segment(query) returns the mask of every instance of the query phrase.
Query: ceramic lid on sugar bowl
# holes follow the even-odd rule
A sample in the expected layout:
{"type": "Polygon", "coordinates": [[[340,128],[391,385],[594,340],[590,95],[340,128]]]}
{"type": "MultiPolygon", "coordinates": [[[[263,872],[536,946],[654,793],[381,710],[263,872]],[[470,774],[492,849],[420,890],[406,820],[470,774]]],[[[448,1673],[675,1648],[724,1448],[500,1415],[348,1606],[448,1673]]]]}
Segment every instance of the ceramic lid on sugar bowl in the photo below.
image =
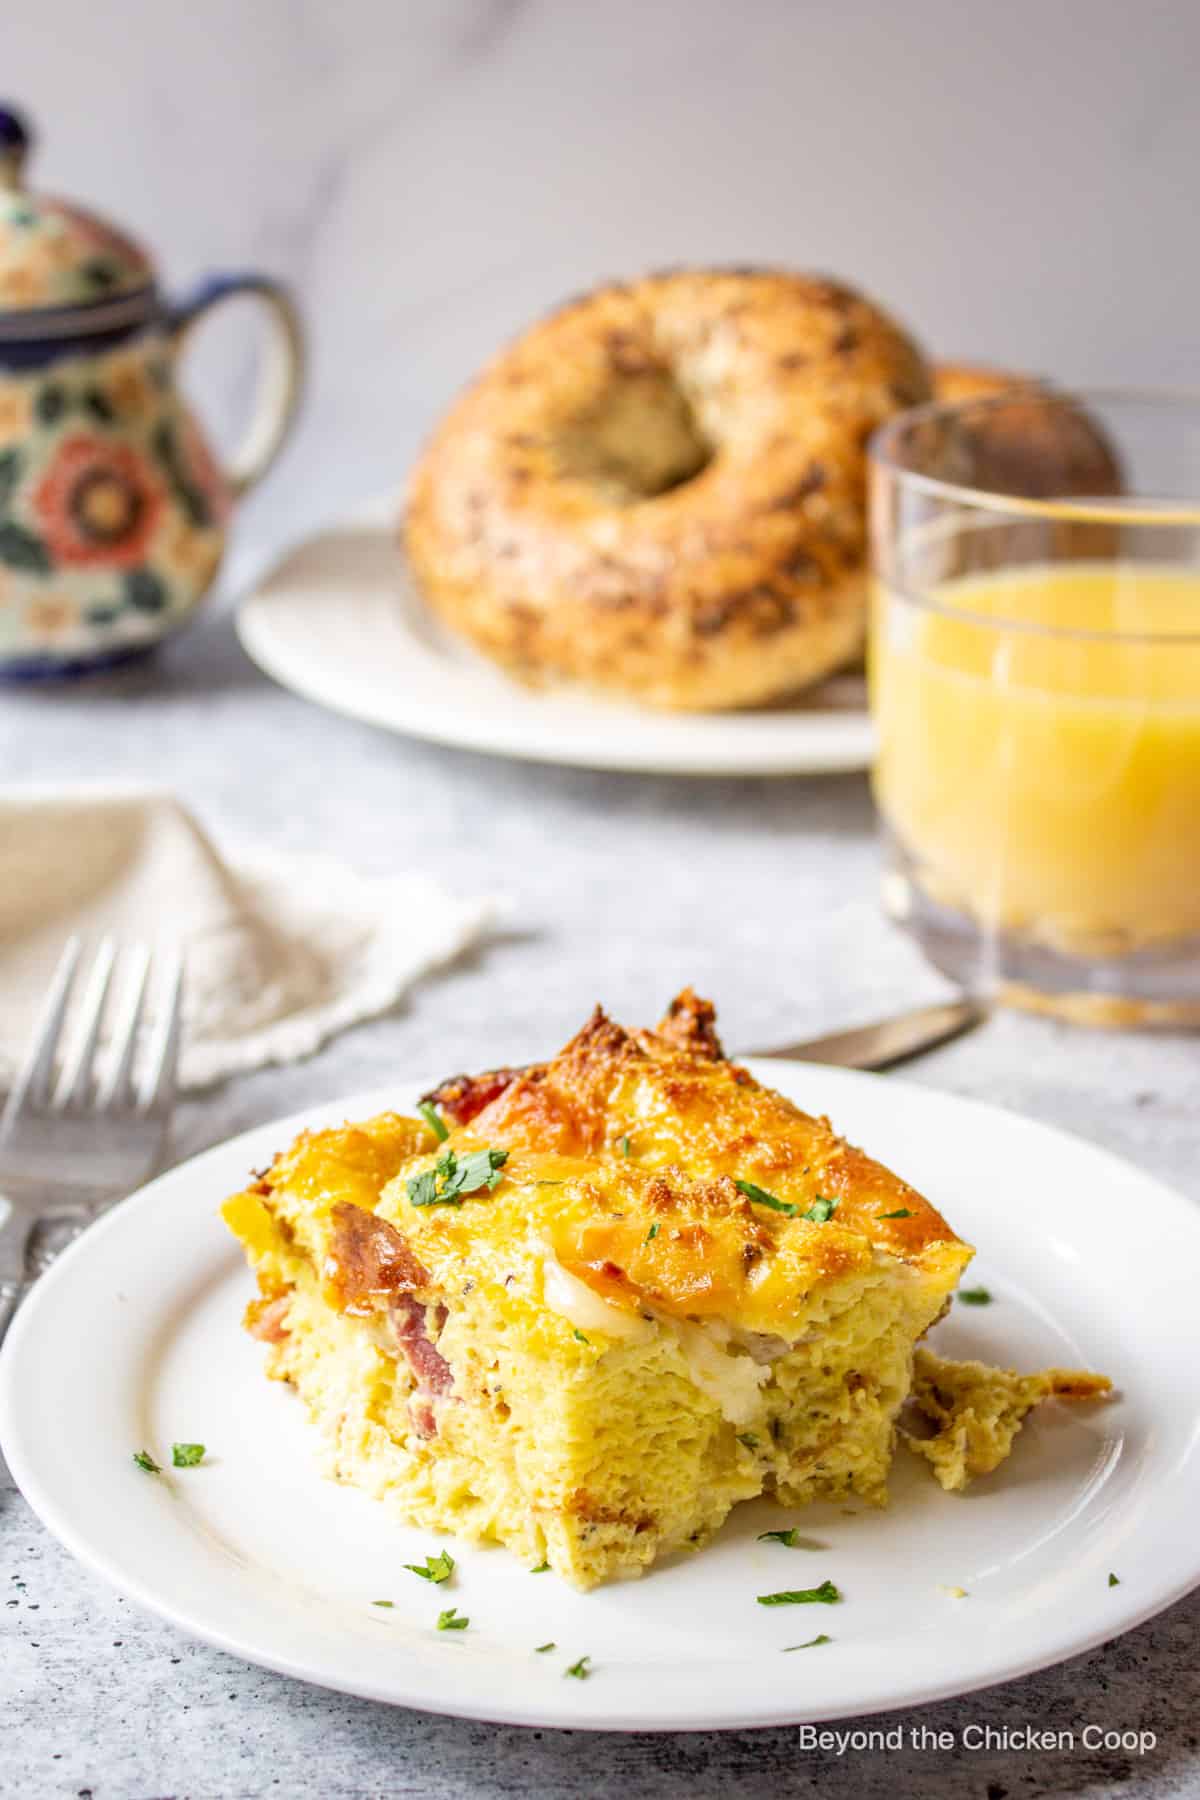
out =
{"type": "Polygon", "coordinates": [[[61,200],[33,193],[25,185],[25,170],[32,137],[22,118],[10,108],[0,107],[0,342],[52,338],[139,321],[156,303],[155,270],[145,252],[130,238],[87,210],[61,200]]]}

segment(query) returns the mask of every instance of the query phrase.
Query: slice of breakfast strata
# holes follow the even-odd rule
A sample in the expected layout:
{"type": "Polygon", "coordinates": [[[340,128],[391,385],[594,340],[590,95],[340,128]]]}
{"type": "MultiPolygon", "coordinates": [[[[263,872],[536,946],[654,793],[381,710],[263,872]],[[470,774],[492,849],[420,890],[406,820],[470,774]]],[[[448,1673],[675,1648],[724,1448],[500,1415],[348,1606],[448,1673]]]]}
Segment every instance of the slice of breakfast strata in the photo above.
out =
{"type": "Polygon", "coordinates": [[[766,1492],[788,1504],[852,1495],[883,1504],[898,1412],[911,1391],[915,1344],[943,1312],[972,1251],[914,1189],[722,1056],[710,1007],[685,991],[655,1031],[626,1032],[599,1011],[551,1063],[444,1082],[414,1119],[385,1114],[360,1125],[305,1135],[223,1210],[259,1276],[246,1324],[270,1346],[268,1372],[296,1387],[325,1436],[330,1473],[385,1500],[407,1521],[506,1544],[533,1567],[545,1562],[579,1587],[642,1571],[661,1554],[707,1540],[737,1501],[766,1492]]]}

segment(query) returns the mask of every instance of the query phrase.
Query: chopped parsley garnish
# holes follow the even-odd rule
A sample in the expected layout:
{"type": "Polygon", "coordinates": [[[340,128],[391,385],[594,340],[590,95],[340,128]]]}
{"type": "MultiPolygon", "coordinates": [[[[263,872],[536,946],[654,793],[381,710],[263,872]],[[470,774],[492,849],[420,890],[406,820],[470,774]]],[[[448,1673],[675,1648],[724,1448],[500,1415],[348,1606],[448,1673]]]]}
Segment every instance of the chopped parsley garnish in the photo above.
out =
{"type": "Polygon", "coordinates": [[[626,1134],[620,1141],[622,1154],[625,1158],[629,1158],[632,1154],[630,1137],[626,1134]]]}
{"type": "Polygon", "coordinates": [[[172,1447],[172,1462],[174,1467],[179,1468],[193,1467],[201,1463],[205,1454],[205,1445],[197,1443],[174,1443],[172,1447]]]}
{"type": "Polygon", "coordinates": [[[957,1296],[961,1302],[970,1305],[985,1305],[991,1303],[992,1297],[989,1290],[980,1286],[972,1288],[959,1290],[957,1296]]]}
{"type": "Polygon", "coordinates": [[[758,1448],[759,1440],[755,1434],[747,1432],[737,1434],[737,1441],[747,1448],[752,1450],[758,1448]]]}
{"type": "Polygon", "coordinates": [[[841,1601],[842,1595],[836,1586],[828,1579],[815,1588],[784,1591],[757,1597],[758,1604],[770,1606],[776,1605],[805,1604],[809,1603],[832,1604],[841,1601]]]}
{"type": "Polygon", "coordinates": [[[735,1185],[744,1196],[755,1204],[762,1205],[790,1217],[796,1217],[800,1209],[794,1204],[782,1201],[756,1184],[745,1179],[737,1179],[735,1185]]]}
{"type": "Polygon", "coordinates": [[[758,1541],[774,1541],[790,1548],[803,1547],[803,1541],[795,1527],[770,1531],[759,1534],[758,1541]]]}
{"type": "Polygon", "coordinates": [[[1116,1574],[1111,1571],[1108,1576],[1108,1586],[1111,1588],[1120,1585],[1120,1581],[1116,1574]]]}
{"type": "Polygon", "coordinates": [[[469,1624],[469,1618],[460,1614],[452,1607],[441,1612],[438,1617],[437,1624],[437,1630],[461,1630],[467,1628],[469,1624]]]}
{"type": "Polygon", "coordinates": [[[533,1184],[539,1187],[557,1185],[564,1185],[562,1178],[540,1178],[533,1184]]]}
{"type": "Polygon", "coordinates": [[[575,1328],[573,1334],[576,1340],[590,1347],[590,1341],[579,1328],[575,1328]]]}
{"type": "Polygon", "coordinates": [[[407,1564],[402,1566],[421,1578],[434,1583],[444,1583],[450,1578],[455,1566],[455,1561],[449,1553],[443,1550],[436,1555],[427,1555],[425,1565],[407,1564]]]}
{"type": "Polygon", "coordinates": [[[755,1204],[764,1206],[792,1218],[799,1217],[814,1223],[825,1223],[831,1218],[838,1204],[836,1199],[818,1195],[807,1209],[803,1209],[797,1204],[783,1201],[754,1183],[743,1179],[737,1179],[735,1185],[741,1193],[755,1204]]]}
{"type": "Polygon", "coordinates": [[[644,1241],[648,1243],[658,1236],[660,1229],[660,1224],[656,1221],[650,1228],[644,1241]]]}
{"type": "Polygon", "coordinates": [[[439,1141],[445,1141],[449,1135],[449,1130],[444,1121],[430,1101],[423,1101],[419,1103],[418,1110],[423,1119],[433,1132],[439,1141]]]}
{"type": "Polygon", "coordinates": [[[535,1653],[542,1654],[552,1651],[556,1648],[556,1644],[553,1640],[536,1647],[535,1648],[535,1653]]]}
{"type": "Polygon", "coordinates": [[[823,1196],[818,1194],[809,1208],[799,1216],[810,1222],[819,1223],[828,1222],[836,1209],[838,1203],[837,1199],[823,1196]]]}
{"type": "Polygon", "coordinates": [[[161,1473],[161,1467],[145,1449],[133,1452],[133,1459],[136,1464],[147,1473],[154,1474],[161,1473]]]}
{"type": "Polygon", "coordinates": [[[453,1150],[446,1150],[434,1166],[407,1180],[407,1190],[410,1201],[416,1208],[444,1204],[459,1205],[463,1197],[485,1189],[494,1190],[503,1178],[501,1170],[508,1157],[508,1150],[484,1149],[468,1153],[460,1159],[453,1150]]]}
{"type": "Polygon", "coordinates": [[[892,1212],[878,1214],[876,1219],[883,1220],[888,1220],[909,1218],[913,1216],[911,1210],[906,1208],[899,1208],[892,1212]]]}
{"type": "Polygon", "coordinates": [[[591,1660],[590,1655],[584,1655],[564,1671],[564,1676],[577,1678],[582,1680],[588,1678],[591,1672],[587,1666],[591,1660]]]}
{"type": "Polygon", "coordinates": [[[829,1644],[833,1641],[831,1637],[824,1633],[820,1633],[812,1639],[800,1644],[784,1647],[786,1653],[829,1644]]]}
{"type": "Polygon", "coordinates": [[[388,1599],[378,1599],[371,1602],[373,1606],[381,1608],[393,1608],[394,1602],[388,1599]]]}
{"type": "Polygon", "coordinates": [[[550,1571],[550,1565],[547,1559],[541,1564],[529,1572],[533,1574],[539,1574],[550,1571]]]}

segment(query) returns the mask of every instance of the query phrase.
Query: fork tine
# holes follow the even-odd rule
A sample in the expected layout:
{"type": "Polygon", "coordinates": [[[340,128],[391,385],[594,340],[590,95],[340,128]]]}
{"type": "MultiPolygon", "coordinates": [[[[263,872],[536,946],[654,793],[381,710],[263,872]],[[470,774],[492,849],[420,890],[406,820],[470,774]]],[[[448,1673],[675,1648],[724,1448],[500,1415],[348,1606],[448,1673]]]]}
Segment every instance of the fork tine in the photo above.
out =
{"type": "Polygon", "coordinates": [[[110,937],[102,941],[96,954],[80,1005],[81,1013],[74,1042],[66,1059],[61,1079],[52,1103],[52,1110],[59,1112],[84,1104],[89,1094],[92,1080],[92,1067],[116,957],[116,945],[110,937]]]}
{"type": "Polygon", "coordinates": [[[22,1109],[29,1103],[44,1104],[50,1089],[56,1054],[72,985],[81,952],[81,941],[78,936],[71,936],[64,947],[44,1002],[26,1060],[8,1097],[0,1122],[0,1140],[9,1133],[22,1109]]]}
{"type": "Polygon", "coordinates": [[[132,966],[111,1034],[109,1067],[97,1090],[96,1109],[99,1113],[132,1106],[134,1098],[132,1072],[150,965],[150,953],[146,944],[138,943],[131,948],[128,959],[132,966]]]}
{"type": "Polygon", "coordinates": [[[167,958],[167,971],[162,980],[162,1005],[154,1027],[139,1099],[139,1110],[145,1113],[168,1109],[173,1099],[181,1032],[183,965],[179,950],[173,949],[167,958]]]}

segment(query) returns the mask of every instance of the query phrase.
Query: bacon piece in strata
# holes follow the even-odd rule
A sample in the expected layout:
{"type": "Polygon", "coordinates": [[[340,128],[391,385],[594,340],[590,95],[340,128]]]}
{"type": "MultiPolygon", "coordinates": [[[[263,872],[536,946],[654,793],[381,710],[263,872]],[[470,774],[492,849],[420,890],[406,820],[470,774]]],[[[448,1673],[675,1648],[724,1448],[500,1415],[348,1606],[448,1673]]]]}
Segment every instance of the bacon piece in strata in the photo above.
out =
{"type": "Polygon", "coordinates": [[[431,1439],[437,1435],[437,1421],[432,1402],[426,1397],[416,1396],[409,1403],[409,1416],[414,1430],[418,1436],[424,1439],[431,1439]]]}
{"type": "Polygon", "coordinates": [[[446,1320],[446,1309],[440,1304],[425,1306],[410,1295],[400,1295],[391,1303],[390,1314],[392,1328],[398,1344],[421,1388],[432,1396],[451,1392],[453,1379],[449,1364],[437,1349],[429,1334],[429,1326],[439,1333],[446,1320]]]}
{"type": "Polygon", "coordinates": [[[513,1131],[524,1125],[530,1127],[529,1142],[567,1152],[594,1152],[603,1142],[611,1079],[621,1059],[682,1053],[713,1062],[724,1061],[725,1054],[715,1027],[715,1006],[687,986],[675,998],[653,1031],[626,1032],[597,1006],[588,1021],[552,1063],[500,1068],[473,1075],[461,1074],[446,1079],[422,1098],[438,1107],[456,1127],[470,1124],[489,1108],[488,1129],[513,1131]]]}
{"type": "Polygon", "coordinates": [[[461,1074],[445,1079],[422,1097],[423,1103],[435,1104],[457,1126],[467,1125],[487,1106],[515,1082],[523,1077],[537,1078],[540,1070],[536,1064],[525,1068],[505,1067],[475,1075],[461,1074]]]}
{"type": "Polygon", "coordinates": [[[386,1221],[350,1202],[338,1201],[331,1210],[332,1225],[326,1271],[336,1291],[343,1311],[361,1316],[374,1310],[373,1300],[430,1285],[430,1275],[411,1250],[405,1237],[386,1221]]]}
{"type": "Polygon", "coordinates": [[[689,985],[675,997],[652,1033],[638,1033],[639,1041],[649,1040],[647,1045],[652,1055],[656,1045],[667,1045],[672,1049],[718,1061],[725,1060],[725,1053],[716,1028],[716,1009],[712,1001],[699,997],[689,985]]]}
{"type": "Polygon", "coordinates": [[[439,1303],[425,1306],[411,1295],[401,1294],[392,1300],[389,1311],[391,1327],[399,1348],[406,1360],[416,1383],[416,1390],[409,1404],[410,1417],[417,1434],[428,1439],[437,1433],[437,1422],[433,1401],[453,1391],[453,1376],[449,1364],[436,1347],[429,1334],[430,1328],[439,1333],[446,1320],[446,1309],[439,1303]]]}
{"type": "Polygon", "coordinates": [[[283,1341],[288,1334],[286,1320],[291,1298],[289,1292],[272,1298],[252,1301],[247,1309],[245,1324],[250,1335],[265,1343],[277,1344],[283,1341]]]}

